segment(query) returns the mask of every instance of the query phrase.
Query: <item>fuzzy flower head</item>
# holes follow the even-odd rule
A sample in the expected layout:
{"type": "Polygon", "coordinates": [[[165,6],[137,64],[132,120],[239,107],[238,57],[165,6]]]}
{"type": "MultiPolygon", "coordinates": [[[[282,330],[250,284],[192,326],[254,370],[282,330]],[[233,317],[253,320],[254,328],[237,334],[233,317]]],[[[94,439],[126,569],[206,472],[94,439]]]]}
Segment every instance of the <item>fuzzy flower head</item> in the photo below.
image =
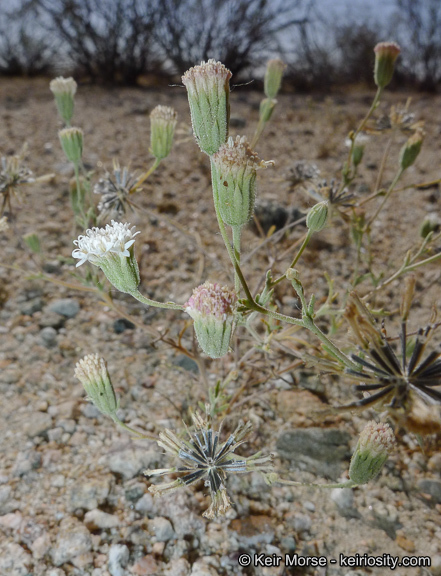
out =
{"type": "Polygon", "coordinates": [[[67,126],[69,126],[73,115],[74,105],[74,98],[77,88],[77,84],[73,78],[58,77],[50,82],[50,89],[54,95],[58,111],[61,117],[67,126]]]}
{"type": "Polygon", "coordinates": [[[151,151],[153,155],[157,160],[161,160],[169,155],[172,147],[175,128],[177,121],[177,113],[173,108],[159,105],[152,110],[150,115],[151,129],[151,151]]]}
{"type": "Polygon", "coordinates": [[[195,331],[199,344],[204,352],[212,358],[218,358],[224,356],[228,351],[233,328],[235,306],[237,299],[236,293],[228,288],[207,282],[194,289],[192,294],[185,306],[185,311],[193,318],[195,331]]]}
{"type": "Polygon", "coordinates": [[[106,361],[97,354],[90,354],[81,359],[76,365],[74,375],[80,381],[88,395],[88,399],[104,414],[111,416],[115,415],[118,408],[118,403],[107,369],[106,361]]]}
{"type": "Polygon", "coordinates": [[[228,135],[230,109],[229,104],[229,81],[232,75],[230,71],[220,62],[211,59],[207,62],[203,62],[199,65],[191,68],[183,75],[182,81],[187,89],[193,129],[196,140],[202,151],[210,155],[218,151],[221,145],[226,142],[228,135]]]}
{"type": "Polygon", "coordinates": [[[388,424],[378,423],[374,421],[370,421],[361,432],[357,446],[352,458],[349,473],[350,479],[357,484],[364,484],[377,477],[386,461],[388,457],[395,449],[396,443],[395,437],[392,430],[388,424]]]}
{"type": "Polygon", "coordinates": [[[3,202],[0,213],[2,214],[8,204],[10,211],[11,209],[11,195],[18,195],[18,190],[21,185],[32,183],[36,181],[31,170],[26,167],[24,163],[27,148],[26,143],[19,154],[3,157],[1,158],[0,171],[0,193],[3,197],[3,202]]]}
{"type": "Polygon", "coordinates": [[[237,136],[235,140],[230,137],[226,144],[222,145],[217,153],[212,156],[212,179],[214,191],[219,200],[219,208],[222,220],[230,226],[242,226],[248,222],[252,216],[254,209],[256,193],[256,179],[258,170],[272,166],[274,162],[261,160],[256,153],[252,151],[245,136],[237,136]]]}
{"type": "Polygon", "coordinates": [[[374,77],[376,85],[380,88],[386,87],[392,79],[396,60],[401,51],[400,47],[394,42],[381,42],[376,45],[374,49],[375,55],[375,62],[374,77]]]}
{"type": "Polygon", "coordinates": [[[77,267],[88,261],[102,269],[109,281],[121,292],[130,293],[137,290],[140,280],[138,266],[134,256],[133,245],[135,241],[135,237],[139,232],[134,232],[135,227],[130,228],[130,223],[119,223],[112,220],[111,225],[107,224],[105,228],[94,228],[86,230],[86,235],[82,235],[72,242],[78,247],[72,253],[73,258],[79,259],[77,267]]]}
{"type": "Polygon", "coordinates": [[[164,485],[153,485],[148,489],[156,496],[171,492],[181,487],[190,485],[200,480],[204,480],[204,485],[210,490],[211,506],[204,512],[203,516],[210,519],[223,515],[231,508],[231,502],[228,496],[225,483],[229,473],[236,473],[241,474],[253,471],[270,472],[272,467],[272,455],[261,457],[259,453],[249,457],[240,457],[235,454],[236,449],[245,442],[245,438],[251,431],[252,427],[251,423],[239,424],[235,431],[222,443],[220,439],[222,425],[217,431],[212,428],[210,418],[204,418],[200,413],[192,414],[194,432],[187,431],[189,439],[178,438],[172,431],[166,429],[159,434],[160,439],[157,444],[168,453],[180,460],[179,466],[167,469],[147,470],[143,472],[147,476],[161,475],[178,473],[181,477],[164,485]]]}

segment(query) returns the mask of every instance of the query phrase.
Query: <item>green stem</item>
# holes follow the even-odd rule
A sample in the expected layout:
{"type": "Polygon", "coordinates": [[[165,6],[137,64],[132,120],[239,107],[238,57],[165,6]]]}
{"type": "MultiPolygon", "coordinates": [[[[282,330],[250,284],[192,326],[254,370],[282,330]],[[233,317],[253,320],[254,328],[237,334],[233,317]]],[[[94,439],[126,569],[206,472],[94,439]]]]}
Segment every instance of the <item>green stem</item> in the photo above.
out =
{"type": "MultiPolygon", "coordinates": [[[[301,256],[308,244],[313,234],[314,233],[310,230],[309,229],[301,245],[297,254],[290,265],[289,268],[294,268],[301,256]]],[[[271,287],[273,287],[282,281],[286,278],[286,274],[283,274],[278,278],[271,283],[271,287]]]]}
{"type": "Polygon", "coordinates": [[[142,175],[140,177],[136,182],[132,188],[130,190],[130,194],[134,193],[144,182],[157,168],[162,160],[155,158],[155,160],[153,164],[148,171],[147,171],[142,175]]]}
{"type": "MultiPolygon", "coordinates": [[[[238,265],[240,264],[241,242],[241,226],[233,226],[232,228],[233,242],[233,246],[235,258],[238,265]]],[[[240,279],[235,271],[235,291],[239,296],[240,288],[240,279]]]]}
{"type": "Polygon", "coordinates": [[[303,482],[292,481],[283,479],[279,477],[273,481],[284,485],[297,486],[306,486],[313,487],[330,489],[337,488],[353,488],[359,486],[351,480],[346,481],[348,482],[329,484],[322,484],[303,482]]]}
{"type": "Polygon", "coordinates": [[[349,357],[339,350],[332,342],[315,324],[312,318],[308,316],[304,315],[302,319],[303,326],[317,336],[320,340],[325,346],[328,351],[332,354],[339,360],[347,367],[351,369],[355,369],[359,366],[351,361],[349,357]]]}
{"type": "Polygon", "coordinates": [[[372,224],[378,216],[394,189],[399,179],[404,171],[402,168],[399,168],[394,178],[383,199],[373,216],[370,218],[365,227],[366,230],[370,228],[372,224]]]}
{"type": "Polygon", "coordinates": [[[130,293],[134,298],[141,302],[150,306],[167,309],[180,310],[182,311],[185,310],[184,306],[171,302],[163,303],[150,299],[144,296],[137,290],[130,293]]]}
{"type": "Polygon", "coordinates": [[[120,427],[140,439],[147,439],[157,441],[157,437],[152,434],[143,434],[135,430],[129,426],[123,423],[116,415],[111,416],[112,420],[120,427]]]}

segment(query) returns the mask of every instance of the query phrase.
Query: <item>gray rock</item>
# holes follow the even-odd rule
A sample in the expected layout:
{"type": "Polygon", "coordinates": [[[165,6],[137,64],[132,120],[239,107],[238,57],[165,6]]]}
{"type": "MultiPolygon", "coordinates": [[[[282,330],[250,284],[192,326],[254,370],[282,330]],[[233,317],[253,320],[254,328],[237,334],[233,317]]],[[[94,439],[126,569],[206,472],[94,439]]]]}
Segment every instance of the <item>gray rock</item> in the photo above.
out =
{"type": "Polygon", "coordinates": [[[41,454],[33,450],[18,453],[12,471],[13,476],[18,477],[23,476],[29,472],[34,469],[38,469],[41,465],[41,454]]]}
{"type": "Polygon", "coordinates": [[[53,328],[57,330],[64,326],[66,318],[59,315],[54,312],[51,312],[46,310],[41,316],[38,321],[39,328],[44,328],[49,327],[53,328]]]}
{"type": "Polygon", "coordinates": [[[54,312],[58,314],[67,318],[71,318],[75,317],[78,313],[80,309],[79,302],[75,299],[68,298],[56,300],[50,303],[47,308],[50,312],[54,312]]]}
{"type": "Polygon", "coordinates": [[[52,327],[49,326],[44,328],[40,331],[40,337],[43,345],[48,348],[54,347],[56,343],[57,339],[57,331],[52,327]]]}
{"type": "Polygon", "coordinates": [[[371,508],[371,512],[373,519],[373,525],[385,531],[388,536],[394,540],[396,537],[396,530],[403,525],[399,522],[397,510],[391,505],[387,505],[381,502],[379,502],[371,508]]]}
{"type": "Polygon", "coordinates": [[[311,519],[308,515],[299,513],[295,513],[292,517],[288,519],[289,524],[293,527],[296,532],[299,533],[308,532],[310,529],[312,524],[311,519]]]}
{"type": "Polygon", "coordinates": [[[93,530],[98,528],[101,529],[109,529],[118,527],[120,525],[120,521],[118,517],[114,515],[106,513],[98,509],[94,509],[86,513],[84,519],[84,523],[88,529],[93,530]]]}
{"type": "Polygon", "coordinates": [[[157,517],[149,522],[149,528],[159,542],[167,542],[175,537],[175,533],[171,524],[170,521],[163,517],[157,517]]]}
{"type": "Polygon", "coordinates": [[[62,520],[56,542],[50,553],[53,563],[58,566],[70,561],[77,556],[84,554],[90,551],[92,547],[92,542],[90,534],[86,527],[77,520],[71,517],[62,520]]]}
{"type": "Polygon", "coordinates": [[[130,449],[124,448],[124,450],[109,453],[99,459],[99,463],[102,464],[107,465],[112,472],[122,475],[127,480],[139,475],[145,468],[156,468],[160,456],[156,450],[147,450],[145,448],[135,447],[130,449]]]}
{"type": "Polygon", "coordinates": [[[125,498],[129,501],[133,502],[138,500],[143,497],[146,491],[146,487],[144,483],[138,482],[133,482],[125,487],[125,498]]]}
{"type": "Polygon", "coordinates": [[[173,362],[173,364],[184,369],[185,370],[194,373],[198,373],[199,369],[197,363],[193,360],[184,355],[179,355],[173,362]]]}
{"type": "Polygon", "coordinates": [[[99,478],[81,479],[73,485],[70,491],[70,509],[73,511],[79,508],[87,510],[91,510],[95,509],[106,501],[106,499],[109,494],[111,486],[111,480],[109,476],[102,476],[99,478]]]}
{"type": "Polygon", "coordinates": [[[318,428],[308,428],[289,431],[282,434],[277,441],[277,450],[282,457],[288,459],[299,469],[306,469],[317,474],[329,476],[334,479],[341,473],[342,461],[349,460],[350,456],[349,442],[351,437],[348,432],[333,428],[326,429],[318,428]]]}
{"type": "Polygon", "coordinates": [[[114,544],[109,548],[108,561],[108,570],[112,576],[125,576],[126,572],[125,567],[127,566],[129,559],[129,550],[126,545],[118,544],[114,544]]]}
{"type": "Polygon", "coordinates": [[[36,297],[23,304],[20,308],[20,312],[25,315],[31,316],[36,312],[40,312],[43,308],[43,301],[41,297],[36,297]]]}
{"type": "Polygon", "coordinates": [[[32,564],[32,556],[26,552],[22,546],[14,542],[9,542],[4,547],[1,555],[0,556],[0,574],[4,575],[19,576],[27,576],[30,572],[29,570],[32,564]]]}
{"type": "Polygon", "coordinates": [[[48,437],[49,441],[54,442],[58,442],[60,441],[64,431],[61,427],[57,427],[48,431],[48,437]]]}
{"type": "Polygon", "coordinates": [[[153,498],[151,494],[149,493],[145,493],[138,501],[135,506],[135,510],[140,513],[144,515],[147,515],[153,512],[154,506],[153,498]]]}
{"type": "Polygon", "coordinates": [[[280,546],[283,551],[287,553],[291,553],[295,551],[296,549],[296,542],[293,536],[289,535],[291,536],[286,536],[281,539],[280,542],[280,546]]]}
{"type": "Polygon", "coordinates": [[[93,419],[98,418],[99,418],[101,414],[99,410],[90,402],[86,404],[85,404],[82,410],[82,414],[87,418],[93,419]]]}
{"type": "Polygon", "coordinates": [[[343,517],[354,518],[360,517],[360,515],[356,509],[354,505],[354,494],[352,489],[348,488],[334,488],[331,493],[331,498],[337,506],[339,512],[343,517]]]}
{"type": "Polygon", "coordinates": [[[434,479],[423,479],[418,482],[418,487],[421,492],[425,493],[430,495],[433,501],[437,503],[441,503],[441,481],[434,479]]]}
{"type": "Polygon", "coordinates": [[[52,428],[52,418],[48,413],[44,412],[35,412],[30,415],[29,420],[26,424],[25,427],[26,432],[29,437],[33,438],[33,437],[42,435],[52,428]]]}

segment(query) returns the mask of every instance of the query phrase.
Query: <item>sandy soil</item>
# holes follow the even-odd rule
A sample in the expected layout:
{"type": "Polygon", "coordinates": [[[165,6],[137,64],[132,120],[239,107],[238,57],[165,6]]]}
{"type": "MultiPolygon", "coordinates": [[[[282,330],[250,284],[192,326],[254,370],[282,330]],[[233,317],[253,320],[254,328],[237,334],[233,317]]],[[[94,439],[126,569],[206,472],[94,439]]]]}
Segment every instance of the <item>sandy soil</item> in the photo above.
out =
{"type": "MultiPolygon", "coordinates": [[[[192,329],[185,314],[152,310],[113,290],[116,306],[133,317],[137,328],[120,331],[122,316],[87,293],[34,278],[41,261],[26,250],[21,236],[34,231],[42,239],[44,272],[55,280],[77,282],[88,270],[75,271],[70,255],[79,230],[73,230],[68,188],[72,174],[58,143],[59,122],[47,80],[0,80],[0,155],[18,153],[25,141],[29,148],[27,163],[36,176],[54,172],[53,180],[21,187],[7,233],[0,234],[3,263],[16,269],[0,267],[0,387],[2,396],[0,482],[0,575],[68,575],[264,575],[300,574],[333,575],[390,574],[390,568],[339,567],[339,555],[430,556],[432,568],[398,568],[394,573],[412,576],[441,575],[441,463],[439,438],[431,436],[420,447],[415,436],[398,429],[398,447],[377,481],[351,492],[275,486],[269,490],[257,474],[229,478],[228,488],[235,507],[226,517],[210,523],[200,516],[210,503],[203,485],[152,501],[142,468],[174,465],[153,442],[133,440],[85,402],[83,389],[73,375],[75,363],[86,354],[97,352],[106,359],[121,401],[121,419],[155,434],[165,427],[180,430],[189,408],[208,398],[193,362],[150,336],[141,326],[148,325],[175,338],[187,323],[183,345],[193,347],[192,329]],[[296,554],[327,557],[326,568],[238,566],[240,553],[275,555],[296,554]],[[70,318],[58,314],[52,306],[64,298],[79,304],[70,318]]],[[[136,242],[143,292],[154,299],[186,302],[194,286],[206,280],[232,283],[228,262],[212,209],[209,165],[192,138],[185,89],[113,89],[79,86],[74,121],[85,130],[85,163],[99,178],[115,157],[137,172],[150,165],[148,113],[158,104],[174,106],[180,115],[173,152],[146,183],[136,200],[141,208],[126,218],[141,231],[136,242]]],[[[256,351],[229,388],[231,395],[242,389],[224,427],[228,432],[241,417],[254,423],[254,432],[242,453],[274,452],[276,469],[291,479],[314,482],[344,478],[358,434],[374,412],[316,420],[311,414],[325,403],[352,399],[350,380],[321,379],[303,368],[279,374],[296,360],[290,355],[256,351]],[[297,460],[280,455],[280,438],[297,429],[318,428],[319,439],[332,429],[340,430],[342,446],[330,448],[329,458],[297,460]]],[[[346,152],[345,136],[369,107],[371,93],[354,91],[324,96],[282,95],[271,123],[256,149],[262,158],[275,160],[276,167],[259,173],[259,200],[288,210],[305,210],[315,202],[304,192],[309,184],[290,185],[289,174],[298,160],[317,165],[321,179],[337,178],[346,152]]],[[[395,195],[373,230],[374,269],[388,277],[418,241],[419,226],[428,213],[439,219],[440,191],[436,185],[420,191],[411,186],[395,195]]],[[[337,292],[345,293],[356,253],[347,226],[338,218],[313,241],[298,266],[308,297],[313,290],[320,302],[327,294],[325,271],[334,279],[337,292]]],[[[416,121],[425,120],[427,134],[422,154],[403,179],[404,185],[440,178],[441,98],[417,94],[411,102],[416,121]]],[[[283,273],[305,228],[297,226],[276,245],[268,243],[243,265],[251,287],[256,288],[267,268],[283,273]]],[[[413,330],[428,323],[432,306],[440,306],[439,264],[420,269],[410,326],[413,330]]],[[[254,133],[261,94],[237,88],[231,93],[232,135],[254,133]]],[[[362,168],[353,188],[363,199],[374,186],[387,136],[382,134],[368,143],[362,168]]],[[[390,309],[389,332],[395,334],[401,279],[380,294],[375,304],[390,309]]],[[[208,379],[213,383],[236,365],[233,353],[220,361],[207,361],[208,379]]],[[[297,303],[291,287],[284,283],[275,295],[281,311],[295,315],[297,303]]],[[[407,137],[398,133],[383,177],[386,184],[393,178],[398,152],[407,137]]],[[[244,257],[263,241],[250,227],[243,235],[244,257]]],[[[376,115],[388,112],[391,104],[404,104],[408,94],[387,94],[376,115]]],[[[312,349],[314,339],[299,331],[291,348],[312,349]]],[[[242,354],[248,346],[246,333],[240,333],[242,354]]],[[[345,343],[347,329],[343,326],[336,338],[345,343]]],[[[370,289],[367,281],[359,287],[361,293],[370,289]]]]}

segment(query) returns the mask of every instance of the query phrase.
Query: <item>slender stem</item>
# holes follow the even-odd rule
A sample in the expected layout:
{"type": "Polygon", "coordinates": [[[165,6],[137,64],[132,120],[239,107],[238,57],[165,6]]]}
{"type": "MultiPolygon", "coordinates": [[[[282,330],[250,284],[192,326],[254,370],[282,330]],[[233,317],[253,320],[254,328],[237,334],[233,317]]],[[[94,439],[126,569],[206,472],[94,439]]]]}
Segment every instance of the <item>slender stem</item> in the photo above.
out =
{"type": "MultiPolygon", "coordinates": [[[[81,186],[79,174],[79,167],[78,163],[73,163],[74,169],[77,197],[77,207],[79,208],[81,216],[84,221],[80,223],[84,227],[88,226],[87,225],[87,220],[86,216],[84,212],[83,204],[83,200],[81,196],[81,186]]],[[[75,209],[74,205],[73,207],[74,211],[75,209]]]]}
{"type": "Polygon", "coordinates": [[[283,479],[279,477],[273,482],[279,483],[284,485],[297,486],[308,486],[313,487],[330,489],[337,488],[353,488],[359,486],[351,480],[346,481],[348,482],[329,484],[320,484],[316,483],[300,482],[283,479]]]}
{"type": "Polygon", "coordinates": [[[302,320],[303,322],[303,326],[317,336],[329,351],[347,367],[352,369],[357,368],[356,364],[350,360],[350,358],[340,351],[324,333],[317,327],[312,318],[308,316],[303,316],[302,320]]]}
{"type": "Polygon", "coordinates": [[[133,291],[129,293],[136,299],[141,302],[150,306],[167,309],[181,310],[185,310],[184,306],[171,302],[163,303],[150,299],[144,296],[138,291],[133,291]]]}
{"type": "Polygon", "coordinates": [[[369,229],[372,224],[375,220],[381,211],[385,204],[389,198],[395,187],[404,170],[400,167],[395,176],[382,201],[372,217],[368,221],[366,224],[365,229],[369,229]]]}
{"type": "Polygon", "coordinates": [[[157,439],[155,435],[151,434],[143,434],[135,430],[121,421],[115,414],[111,418],[117,425],[130,433],[140,439],[147,439],[157,441],[157,439]]]}
{"type": "MultiPolygon", "coordinates": [[[[308,244],[313,234],[314,233],[310,230],[309,229],[301,245],[297,254],[292,262],[289,267],[290,268],[294,268],[298,261],[308,244]]],[[[276,285],[282,281],[286,278],[286,274],[283,274],[278,278],[271,283],[272,287],[276,285]]]]}
{"type": "MultiPolygon", "coordinates": [[[[232,228],[233,242],[233,246],[235,257],[237,264],[240,264],[241,244],[240,246],[241,238],[241,226],[233,226],[232,228]]],[[[235,271],[235,291],[239,296],[240,288],[240,279],[235,271]]]]}
{"type": "Polygon", "coordinates": [[[144,182],[157,168],[162,160],[155,158],[155,160],[152,166],[142,175],[140,177],[136,182],[132,188],[130,190],[130,194],[134,193],[144,182]]]}

